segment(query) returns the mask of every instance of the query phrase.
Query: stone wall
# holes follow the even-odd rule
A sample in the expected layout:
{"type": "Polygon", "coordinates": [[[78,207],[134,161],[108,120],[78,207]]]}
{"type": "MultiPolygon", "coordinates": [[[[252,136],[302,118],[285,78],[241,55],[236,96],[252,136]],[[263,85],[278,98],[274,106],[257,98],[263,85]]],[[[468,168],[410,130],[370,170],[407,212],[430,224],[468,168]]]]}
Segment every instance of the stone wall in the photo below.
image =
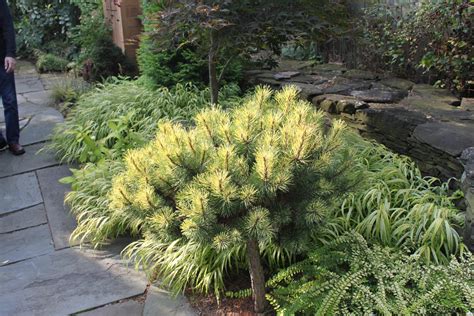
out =
{"type": "Polygon", "coordinates": [[[462,185],[462,189],[465,195],[466,212],[465,221],[464,242],[470,247],[471,251],[474,251],[474,147],[470,147],[463,151],[461,158],[463,164],[465,169],[461,179],[462,185]]]}
{"type": "Polygon", "coordinates": [[[248,73],[248,82],[255,84],[266,84],[278,89],[286,85],[295,85],[300,91],[301,97],[309,101],[332,117],[342,119],[364,137],[374,139],[396,152],[411,157],[425,175],[433,176],[446,180],[453,177],[462,180],[461,187],[465,193],[466,221],[464,236],[465,243],[474,251],[474,99],[458,99],[445,90],[422,84],[416,84],[406,80],[359,70],[348,70],[337,64],[314,65],[309,63],[300,63],[278,71],[253,71],[248,73]]]}

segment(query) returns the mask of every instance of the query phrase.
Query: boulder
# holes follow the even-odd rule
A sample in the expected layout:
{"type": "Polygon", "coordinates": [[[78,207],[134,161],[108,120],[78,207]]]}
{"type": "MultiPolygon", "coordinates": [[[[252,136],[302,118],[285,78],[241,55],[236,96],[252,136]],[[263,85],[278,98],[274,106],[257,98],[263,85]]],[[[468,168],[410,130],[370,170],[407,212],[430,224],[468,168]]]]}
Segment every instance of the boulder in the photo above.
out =
{"type": "Polygon", "coordinates": [[[327,99],[325,100],[324,100],[320,103],[319,104],[319,108],[331,114],[337,114],[337,102],[332,101],[334,100],[327,99]]]}
{"type": "Polygon", "coordinates": [[[454,157],[460,156],[464,149],[470,147],[474,147],[474,125],[470,124],[453,122],[430,122],[417,126],[414,132],[414,137],[420,141],[444,152],[454,157]]]}
{"type": "Polygon", "coordinates": [[[286,83],[286,82],[282,84],[282,88],[283,86],[287,86],[289,85],[297,87],[298,90],[300,94],[300,97],[306,100],[311,100],[311,98],[315,96],[321,95],[323,94],[322,90],[317,87],[317,86],[310,84],[301,83],[295,82],[290,82],[286,83]]]}
{"type": "Polygon", "coordinates": [[[360,100],[371,103],[396,103],[402,99],[406,96],[406,92],[399,90],[392,89],[388,88],[384,89],[378,88],[367,90],[356,90],[351,92],[350,94],[360,100]]]}
{"type": "Polygon", "coordinates": [[[461,102],[461,104],[460,108],[464,110],[474,112],[474,98],[463,98],[461,102]]]}
{"type": "Polygon", "coordinates": [[[313,104],[325,111],[332,114],[340,114],[344,113],[349,114],[354,114],[357,109],[362,109],[368,107],[367,103],[361,101],[349,96],[339,95],[322,95],[316,97],[312,99],[313,104]]]}
{"type": "Polygon", "coordinates": [[[289,79],[297,76],[300,75],[300,72],[296,71],[286,71],[284,72],[279,72],[275,74],[274,74],[273,78],[277,80],[289,79]]]}
{"type": "Polygon", "coordinates": [[[353,114],[356,112],[356,108],[354,103],[353,100],[340,100],[342,101],[338,101],[336,105],[336,109],[337,113],[342,113],[353,114]]]}
{"type": "Polygon", "coordinates": [[[370,83],[372,82],[364,81],[345,81],[341,82],[336,82],[336,83],[325,88],[323,90],[325,94],[331,94],[350,95],[352,91],[370,89],[372,84],[370,83]]]}
{"type": "Polygon", "coordinates": [[[411,81],[399,78],[388,78],[380,81],[381,84],[387,87],[400,90],[407,91],[408,91],[416,84],[411,81]]]}
{"type": "Polygon", "coordinates": [[[319,85],[327,82],[330,80],[326,77],[325,77],[317,75],[301,75],[285,80],[285,82],[293,82],[304,83],[308,84],[319,85]]]}

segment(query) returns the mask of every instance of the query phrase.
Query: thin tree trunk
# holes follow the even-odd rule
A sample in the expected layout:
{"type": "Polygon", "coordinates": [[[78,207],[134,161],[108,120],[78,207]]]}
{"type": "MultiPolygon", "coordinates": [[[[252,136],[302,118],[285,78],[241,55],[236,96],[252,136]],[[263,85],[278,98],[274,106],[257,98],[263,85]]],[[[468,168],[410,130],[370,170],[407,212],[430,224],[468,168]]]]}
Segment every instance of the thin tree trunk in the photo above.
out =
{"type": "Polygon", "coordinates": [[[247,242],[247,253],[249,264],[249,269],[251,280],[251,284],[253,295],[254,305],[254,309],[257,314],[263,314],[266,305],[265,292],[265,280],[263,268],[261,262],[258,242],[254,239],[252,239],[247,242]]]}
{"type": "Polygon", "coordinates": [[[211,96],[211,104],[218,104],[218,95],[219,89],[217,76],[216,63],[218,47],[218,30],[211,30],[210,35],[210,45],[208,66],[209,68],[209,77],[211,96]]]}

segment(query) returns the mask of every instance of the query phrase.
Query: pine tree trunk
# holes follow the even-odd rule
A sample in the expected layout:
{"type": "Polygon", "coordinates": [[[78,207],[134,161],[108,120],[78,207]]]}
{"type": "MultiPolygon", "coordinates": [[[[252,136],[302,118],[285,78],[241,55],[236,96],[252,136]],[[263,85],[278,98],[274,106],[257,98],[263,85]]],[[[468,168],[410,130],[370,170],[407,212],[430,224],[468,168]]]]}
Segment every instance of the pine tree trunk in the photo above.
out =
{"type": "Polygon", "coordinates": [[[218,83],[216,66],[217,60],[216,62],[217,57],[218,45],[218,30],[211,30],[210,35],[210,44],[208,65],[209,69],[209,77],[211,96],[211,104],[218,104],[218,94],[219,90],[218,83]]]}
{"type": "Polygon", "coordinates": [[[264,273],[261,261],[258,242],[254,239],[252,239],[247,242],[247,253],[249,264],[249,269],[251,280],[251,285],[253,294],[254,304],[254,309],[257,314],[263,314],[266,305],[265,292],[265,280],[264,273]]]}

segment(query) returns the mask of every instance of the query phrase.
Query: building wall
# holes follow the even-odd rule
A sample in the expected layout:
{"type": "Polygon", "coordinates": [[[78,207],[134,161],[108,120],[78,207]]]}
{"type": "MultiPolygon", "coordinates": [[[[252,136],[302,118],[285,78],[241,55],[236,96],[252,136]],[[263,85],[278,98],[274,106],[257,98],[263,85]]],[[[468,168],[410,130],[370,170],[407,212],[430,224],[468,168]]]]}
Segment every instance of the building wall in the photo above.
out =
{"type": "Polygon", "coordinates": [[[136,62],[136,52],[139,42],[139,38],[142,28],[141,22],[139,16],[141,13],[140,4],[140,0],[123,0],[119,1],[109,0],[103,0],[104,13],[107,23],[112,27],[113,35],[113,40],[116,45],[121,48],[124,53],[131,61],[136,62]],[[115,2],[121,2],[118,6],[115,2]]]}

